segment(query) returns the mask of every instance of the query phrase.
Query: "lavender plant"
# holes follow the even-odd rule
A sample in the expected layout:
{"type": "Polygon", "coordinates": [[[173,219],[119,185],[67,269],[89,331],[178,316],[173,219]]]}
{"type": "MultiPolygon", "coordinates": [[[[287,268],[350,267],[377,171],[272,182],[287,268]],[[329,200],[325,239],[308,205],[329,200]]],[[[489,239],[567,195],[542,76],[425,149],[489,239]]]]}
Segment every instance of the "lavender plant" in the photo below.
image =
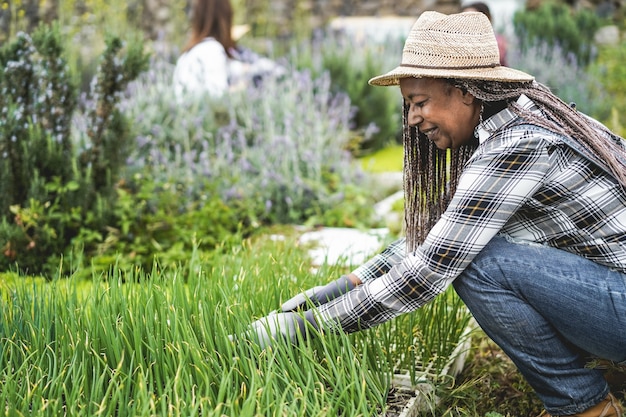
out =
{"type": "Polygon", "coordinates": [[[260,221],[289,223],[298,222],[343,200],[342,190],[347,186],[364,184],[365,179],[346,148],[349,139],[353,108],[346,94],[332,93],[328,74],[315,78],[307,71],[291,71],[280,78],[267,78],[258,86],[235,92],[218,99],[200,95],[179,100],[171,87],[172,66],[158,59],[141,78],[129,86],[120,107],[132,118],[136,142],[127,157],[126,178],[139,174],[149,176],[159,183],[181,187],[187,192],[188,202],[203,200],[206,181],[210,181],[225,202],[243,201],[254,207],[260,221]]]}
{"type": "Polygon", "coordinates": [[[574,54],[565,50],[557,44],[553,45],[540,41],[533,44],[529,44],[523,49],[518,47],[514,38],[508,50],[509,65],[519,69],[535,76],[536,80],[546,85],[556,94],[565,101],[575,103],[577,108],[587,114],[600,120],[605,120],[610,116],[611,102],[600,80],[587,70],[587,67],[581,65],[574,54]]]}

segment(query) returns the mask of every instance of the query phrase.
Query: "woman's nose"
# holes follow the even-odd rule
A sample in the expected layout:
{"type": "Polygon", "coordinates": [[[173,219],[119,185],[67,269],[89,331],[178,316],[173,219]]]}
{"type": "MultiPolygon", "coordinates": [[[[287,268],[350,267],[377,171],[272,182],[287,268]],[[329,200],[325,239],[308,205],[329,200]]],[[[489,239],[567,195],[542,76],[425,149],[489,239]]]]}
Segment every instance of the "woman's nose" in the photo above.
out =
{"type": "Polygon", "coordinates": [[[409,126],[416,126],[422,122],[423,120],[418,108],[416,105],[411,104],[409,107],[408,114],[408,122],[409,126]]]}

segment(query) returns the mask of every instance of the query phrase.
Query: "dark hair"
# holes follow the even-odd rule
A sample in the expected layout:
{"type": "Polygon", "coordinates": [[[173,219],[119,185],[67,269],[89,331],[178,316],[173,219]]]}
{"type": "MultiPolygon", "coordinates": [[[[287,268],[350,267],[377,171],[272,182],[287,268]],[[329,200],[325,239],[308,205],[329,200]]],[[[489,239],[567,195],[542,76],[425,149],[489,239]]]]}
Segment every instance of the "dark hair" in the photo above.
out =
{"type": "Polygon", "coordinates": [[[491,22],[491,14],[488,5],[482,2],[474,2],[462,6],[461,11],[464,12],[469,10],[467,9],[473,9],[486,15],[491,22]]]}
{"type": "Polygon", "coordinates": [[[228,56],[232,57],[230,50],[235,48],[236,44],[232,37],[231,32],[233,20],[233,9],[230,0],[195,0],[193,6],[191,22],[191,35],[183,51],[187,51],[208,37],[212,37],[218,41],[224,48],[228,56]]]}

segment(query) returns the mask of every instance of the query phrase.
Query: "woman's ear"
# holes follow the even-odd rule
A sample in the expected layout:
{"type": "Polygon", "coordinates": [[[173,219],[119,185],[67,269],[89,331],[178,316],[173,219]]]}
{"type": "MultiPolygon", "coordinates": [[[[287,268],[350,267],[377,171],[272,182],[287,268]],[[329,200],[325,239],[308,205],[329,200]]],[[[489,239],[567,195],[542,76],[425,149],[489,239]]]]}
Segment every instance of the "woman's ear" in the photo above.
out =
{"type": "Polygon", "coordinates": [[[476,97],[471,94],[470,92],[461,90],[460,91],[462,95],[462,99],[463,103],[467,105],[471,105],[476,101],[477,101],[476,97]]]}

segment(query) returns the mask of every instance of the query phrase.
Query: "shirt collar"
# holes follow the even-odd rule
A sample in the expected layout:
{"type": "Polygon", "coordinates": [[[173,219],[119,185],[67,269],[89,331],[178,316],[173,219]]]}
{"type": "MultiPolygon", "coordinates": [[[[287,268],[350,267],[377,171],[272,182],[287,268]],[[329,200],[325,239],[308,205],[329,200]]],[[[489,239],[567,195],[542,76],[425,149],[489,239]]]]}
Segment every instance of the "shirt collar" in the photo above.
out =
{"type": "MultiPolygon", "coordinates": [[[[509,109],[505,108],[488,119],[480,123],[475,127],[475,136],[477,136],[481,144],[500,128],[514,119],[518,117],[518,115],[514,113],[509,109]]],[[[526,95],[522,94],[517,100],[517,104],[524,109],[532,111],[539,111],[539,109],[526,95]]]]}

